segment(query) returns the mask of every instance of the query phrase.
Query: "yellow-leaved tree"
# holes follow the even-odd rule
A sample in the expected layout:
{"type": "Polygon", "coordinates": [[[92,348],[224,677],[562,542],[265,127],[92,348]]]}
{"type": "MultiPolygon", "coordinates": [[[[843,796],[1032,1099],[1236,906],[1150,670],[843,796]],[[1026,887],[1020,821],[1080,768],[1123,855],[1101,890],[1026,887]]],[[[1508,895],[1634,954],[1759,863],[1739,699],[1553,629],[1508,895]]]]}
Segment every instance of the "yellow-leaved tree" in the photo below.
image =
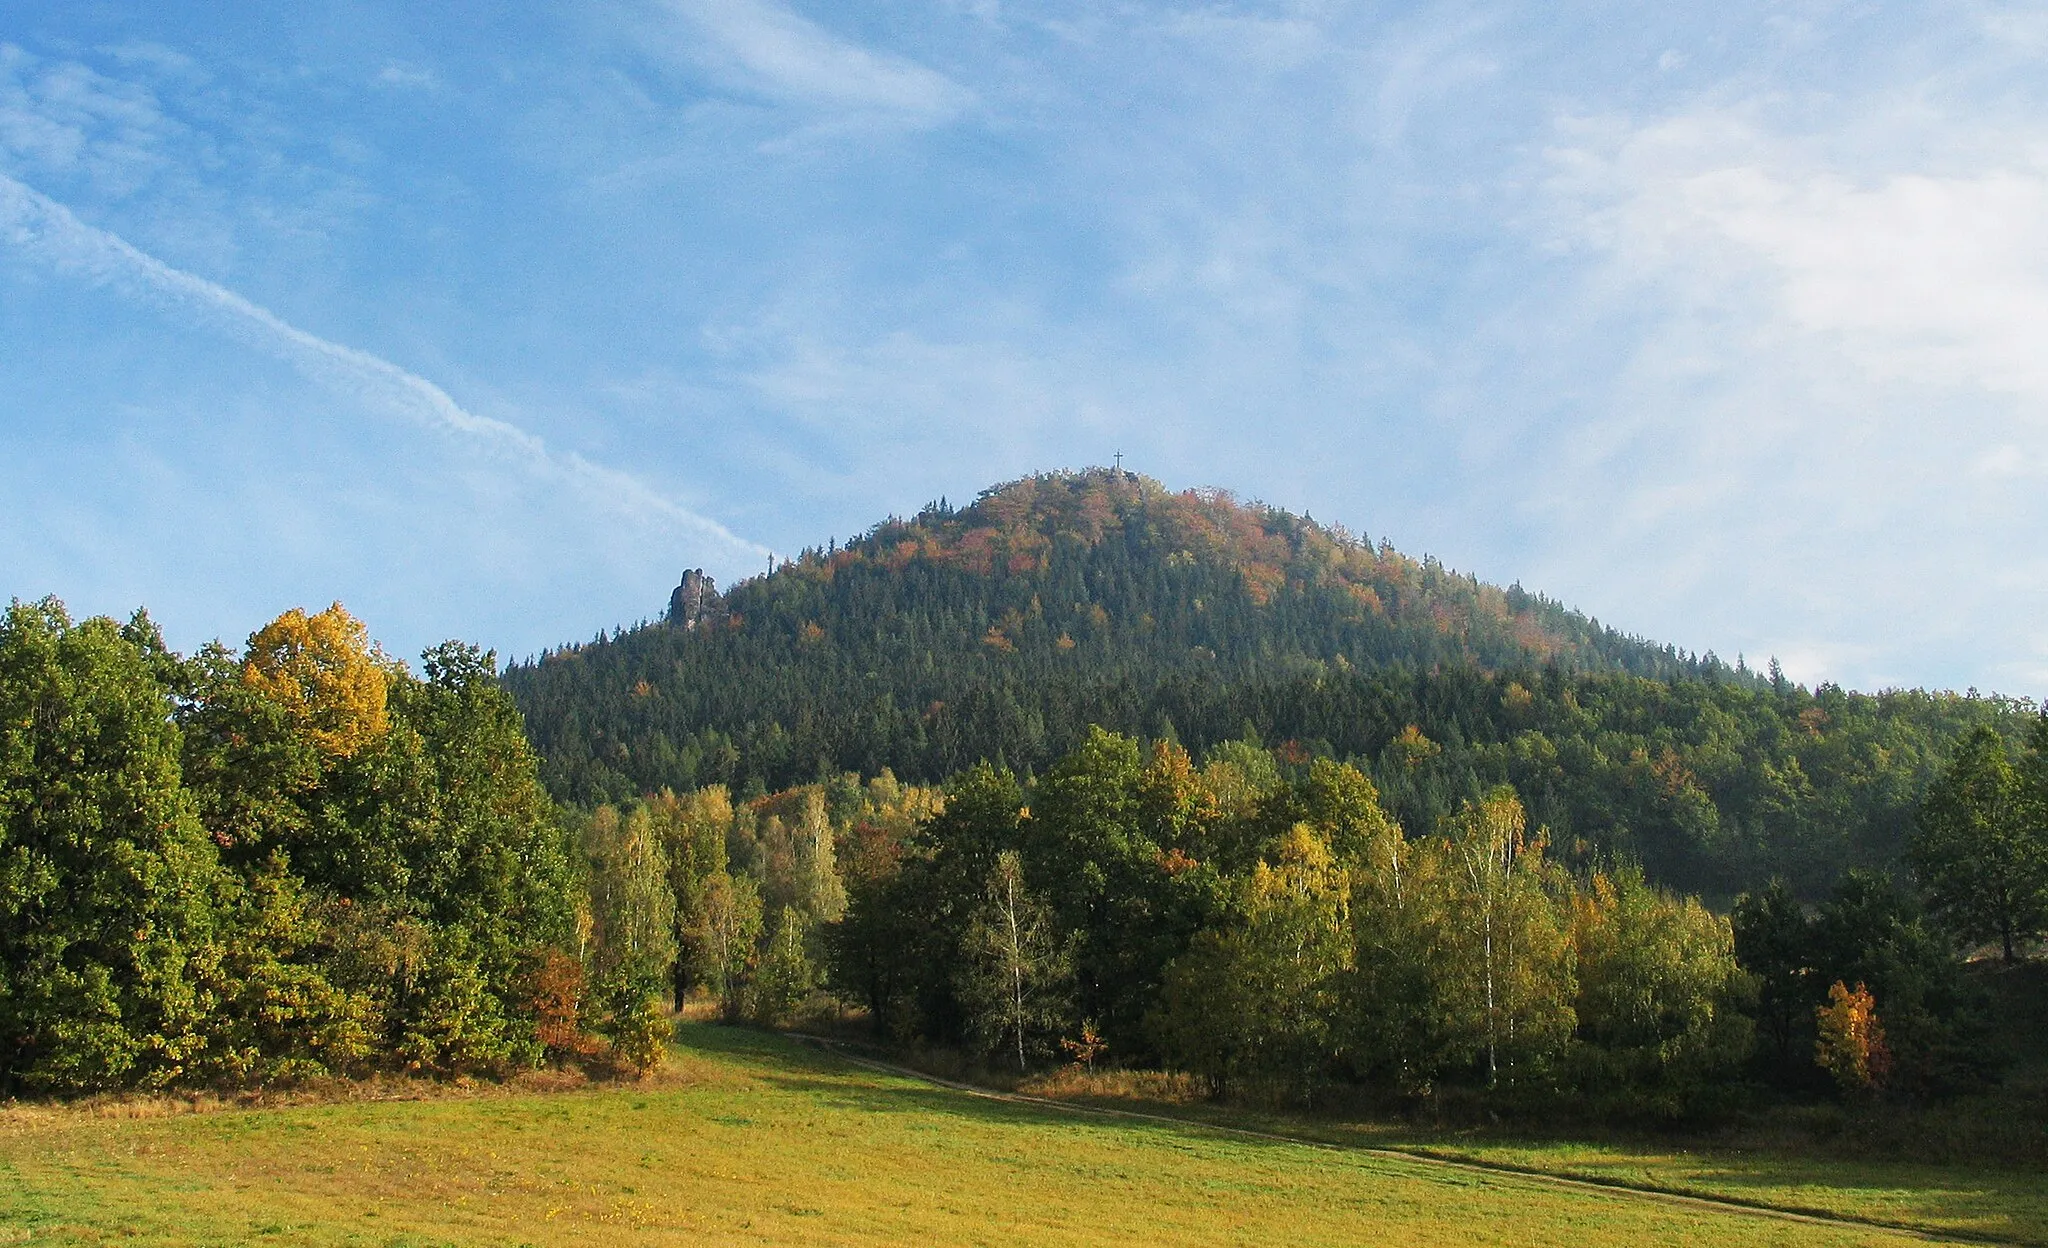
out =
{"type": "Polygon", "coordinates": [[[315,615],[294,607],[251,636],[242,671],[243,684],[280,705],[299,724],[314,747],[329,760],[346,759],[379,738],[389,729],[387,661],[370,643],[366,627],[337,602],[315,615]]]}
{"type": "Polygon", "coordinates": [[[1829,1003],[1815,1009],[1819,1035],[1816,1045],[1816,1063],[1831,1073],[1844,1090],[1853,1093],[1872,1091],[1882,1087],[1890,1068],[1890,1054],[1872,994],[1860,980],[1852,991],[1839,979],[1829,989],[1829,1003]]]}

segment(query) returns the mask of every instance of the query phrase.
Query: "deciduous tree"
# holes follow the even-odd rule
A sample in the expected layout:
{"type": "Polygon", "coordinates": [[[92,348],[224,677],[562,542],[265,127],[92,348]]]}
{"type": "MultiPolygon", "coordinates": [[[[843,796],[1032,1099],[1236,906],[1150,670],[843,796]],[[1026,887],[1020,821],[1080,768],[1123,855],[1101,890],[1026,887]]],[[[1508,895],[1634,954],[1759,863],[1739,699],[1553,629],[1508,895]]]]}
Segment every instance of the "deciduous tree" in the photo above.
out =
{"type": "Polygon", "coordinates": [[[985,1052],[1009,1049],[1020,1072],[1027,1068],[1029,1050],[1043,1049],[1060,1036],[1071,1022],[1072,965],[1068,944],[1055,930],[1050,911],[1028,888],[1021,859],[1015,850],[1000,851],[987,879],[981,902],[972,912],[962,941],[958,988],[973,1034],[985,1052]]]}
{"type": "Polygon", "coordinates": [[[2029,800],[2000,735],[1986,726],[1964,738],[1949,765],[1928,791],[1908,853],[1934,912],[1966,941],[1997,941],[2006,962],[2015,961],[2022,943],[2041,932],[2048,913],[2048,803],[2029,800]]]}

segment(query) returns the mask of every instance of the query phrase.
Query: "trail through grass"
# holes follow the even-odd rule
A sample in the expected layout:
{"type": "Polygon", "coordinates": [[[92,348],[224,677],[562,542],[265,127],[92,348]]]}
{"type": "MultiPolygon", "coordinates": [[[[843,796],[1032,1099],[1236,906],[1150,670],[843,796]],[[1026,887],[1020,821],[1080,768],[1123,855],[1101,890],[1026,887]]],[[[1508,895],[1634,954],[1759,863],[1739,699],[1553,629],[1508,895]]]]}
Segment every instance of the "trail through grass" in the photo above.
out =
{"type": "Polygon", "coordinates": [[[1904,1242],[1893,1234],[1672,1205],[1629,1194],[1563,1190],[1536,1180],[1217,1134],[1192,1125],[1080,1117],[1059,1109],[990,1100],[867,1069],[758,1033],[686,1025],[674,1086],[293,1107],[124,1120],[67,1110],[0,1115],[0,1238],[48,1244],[677,1244],[1551,1244],[1587,1248],[1620,1243],[1831,1244],[1904,1242]]]}

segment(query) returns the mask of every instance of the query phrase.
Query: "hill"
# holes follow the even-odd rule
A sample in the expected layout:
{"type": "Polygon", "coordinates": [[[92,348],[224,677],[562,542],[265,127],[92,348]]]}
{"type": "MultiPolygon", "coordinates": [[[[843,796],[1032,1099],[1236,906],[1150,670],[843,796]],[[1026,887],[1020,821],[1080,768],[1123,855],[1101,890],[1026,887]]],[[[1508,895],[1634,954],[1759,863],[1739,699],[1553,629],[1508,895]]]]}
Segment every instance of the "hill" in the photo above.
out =
{"type": "Polygon", "coordinates": [[[835,542],[720,594],[699,571],[685,574],[662,621],[555,651],[507,672],[563,794],[580,798],[757,778],[772,789],[840,766],[935,779],[1001,753],[1019,766],[1038,765],[1070,744],[1082,723],[1047,723],[1045,713],[1070,709],[1118,719],[1160,684],[1243,685],[1351,669],[1501,668],[1558,662],[1573,670],[1623,670],[1651,676],[1698,675],[1723,665],[1621,635],[1540,596],[1496,587],[1280,509],[1244,504],[1219,491],[1174,493],[1140,475],[1096,470],[1036,476],[990,489],[963,510],[937,502],[910,520],[890,519],[842,546],[835,542]]]}
{"type": "Polygon", "coordinates": [[[1404,825],[1425,829],[1492,784],[1512,782],[1555,837],[1643,861],[1668,882],[1725,894],[1776,873],[1816,895],[1844,864],[1889,864],[1900,845],[1918,793],[1959,732],[1979,722],[2015,728],[2023,703],[1912,692],[1869,696],[1801,687],[1618,632],[1520,586],[1501,588],[1303,516],[1211,491],[1174,491],[1134,473],[1096,470],[1038,475],[991,489],[960,510],[941,503],[804,555],[721,595],[698,573],[684,577],[663,620],[546,653],[505,673],[558,799],[584,804],[718,783],[751,795],[843,771],[933,782],[987,759],[1031,773],[1074,746],[1089,725],[1180,741],[1196,752],[1247,735],[1302,753],[1360,761],[1404,825]]]}

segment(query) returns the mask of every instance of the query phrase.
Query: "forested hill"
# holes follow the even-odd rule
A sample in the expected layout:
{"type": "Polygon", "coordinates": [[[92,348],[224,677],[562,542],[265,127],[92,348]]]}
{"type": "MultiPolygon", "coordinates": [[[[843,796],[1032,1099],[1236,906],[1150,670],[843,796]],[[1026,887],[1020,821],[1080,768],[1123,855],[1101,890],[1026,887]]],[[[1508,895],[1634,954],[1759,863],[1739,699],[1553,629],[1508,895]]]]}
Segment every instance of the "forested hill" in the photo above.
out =
{"type": "Polygon", "coordinates": [[[1094,470],[1036,476],[989,490],[965,509],[939,503],[839,545],[836,541],[719,595],[694,575],[675,593],[665,620],[548,653],[505,673],[558,798],[584,804],[719,782],[744,795],[846,771],[934,782],[987,758],[1029,773],[1074,747],[1091,723],[1142,736],[1176,738],[1196,752],[1247,735],[1297,751],[1360,761],[1404,825],[1424,829],[1494,783],[1512,782],[1552,834],[1640,859],[1672,883],[1724,893],[1774,871],[1818,892],[1846,862],[1890,862],[1921,787],[1967,725],[2017,723],[2018,704],[1945,695],[1812,692],[1614,631],[1539,595],[1490,585],[1311,519],[1211,492],[1172,492],[1142,475],[1094,470]]]}
{"type": "MultiPolygon", "coordinates": [[[[1153,704],[1161,686],[1262,684],[1360,669],[1539,666],[1553,660],[1575,669],[1699,675],[1716,664],[1626,637],[1519,587],[1504,590],[1278,509],[1243,504],[1219,492],[1174,493],[1138,474],[1098,470],[1036,476],[989,490],[966,509],[934,504],[909,521],[892,519],[842,546],[834,542],[717,597],[688,576],[662,622],[550,653],[508,673],[562,795],[579,799],[759,778],[771,788],[814,777],[822,766],[936,779],[987,757],[1032,766],[1069,749],[1091,717],[1149,734],[1161,728],[1153,704]]],[[[1244,717],[1219,726],[1235,735],[1244,717]]]]}

